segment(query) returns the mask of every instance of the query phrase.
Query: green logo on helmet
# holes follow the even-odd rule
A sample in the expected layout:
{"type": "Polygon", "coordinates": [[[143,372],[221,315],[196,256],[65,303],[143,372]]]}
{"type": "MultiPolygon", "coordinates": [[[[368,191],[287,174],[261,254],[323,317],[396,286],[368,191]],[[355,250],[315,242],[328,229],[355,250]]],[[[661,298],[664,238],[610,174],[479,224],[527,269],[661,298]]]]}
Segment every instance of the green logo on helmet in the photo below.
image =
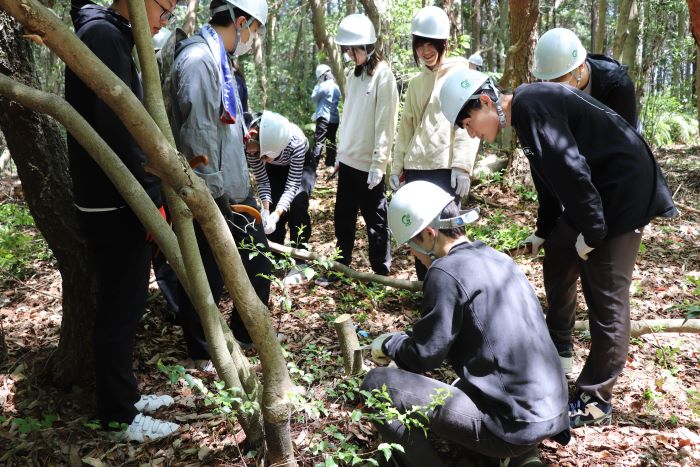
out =
{"type": "Polygon", "coordinates": [[[572,52],[572,56],[575,60],[577,58],[578,52],[575,48],[572,52]]]}
{"type": "Polygon", "coordinates": [[[410,226],[411,224],[411,218],[409,214],[404,214],[401,219],[402,223],[406,226],[410,226]]]}
{"type": "Polygon", "coordinates": [[[470,85],[470,84],[469,80],[464,79],[460,84],[462,88],[467,89],[470,85]]]}

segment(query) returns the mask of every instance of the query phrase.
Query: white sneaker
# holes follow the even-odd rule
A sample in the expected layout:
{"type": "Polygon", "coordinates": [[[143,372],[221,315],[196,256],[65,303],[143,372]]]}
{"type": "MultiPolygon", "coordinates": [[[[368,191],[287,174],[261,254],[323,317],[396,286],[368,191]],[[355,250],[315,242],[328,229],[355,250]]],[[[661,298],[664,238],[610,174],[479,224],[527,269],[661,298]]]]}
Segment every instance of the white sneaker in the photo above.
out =
{"type": "Polygon", "coordinates": [[[570,356],[563,356],[560,354],[559,356],[562,367],[564,371],[565,376],[566,376],[570,378],[572,376],[573,372],[573,358],[570,356]]]}
{"type": "Polygon", "coordinates": [[[134,405],[139,412],[146,413],[150,413],[154,412],[163,407],[167,407],[173,404],[174,400],[171,396],[167,395],[142,395],[139,401],[134,404],[134,405]]]}
{"type": "Polygon", "coordinates": [[[194,368],[202,372],[215,373],[216,373],[216,369],[211,360],[195,360],[194,363],[194,368]]]}
{"type": "Polygon", "coordinates": [[[147,416],[139,413],[125,431],[119,432],[115,432],[110,436],[116,441],[129,441],[144,442],[148,440],[157,440],[171,435],[179,431],[179,424],[164,421],[147,416]]]}

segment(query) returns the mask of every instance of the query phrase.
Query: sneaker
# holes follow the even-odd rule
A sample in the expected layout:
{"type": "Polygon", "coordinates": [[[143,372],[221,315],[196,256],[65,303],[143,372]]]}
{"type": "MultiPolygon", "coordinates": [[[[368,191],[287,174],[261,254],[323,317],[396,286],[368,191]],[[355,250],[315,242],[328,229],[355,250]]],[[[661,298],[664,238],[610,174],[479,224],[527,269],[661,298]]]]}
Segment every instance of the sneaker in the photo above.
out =
{"type": "Polygon", "coordinates": [[[582,392],[568,404],[568,408],[571,428],[575,428],[587,425],[607,425],[611,423],[612,417],[612,406],[596,399],[592,396],[584,392],[582,392]]]}
{"type": "Polygon", "coordinates": [[[211,360],[206,360],[202,359],[204,360],[195,360],[194,363],[194,368],[202,372],[212,373],[216,373],[216,369],[211,360]]]}
{"type": "Polygon", "coordinates": [[[144,413],[151,413],[156,411],[161,408],[170,406],[174,403],[174,399],[168,395],[142,395],[139,401],[137,401],[134,405],[139,412],[144,413]]]}
{"type": "Polygon", "coordinates": [[[179,428],[179,424],[164,421],[139,413],[125,431],[110,433],[110,437],[115,441],[129,441],[144,442],[148,440],[158,440],[178,432],[179,428]]]}
{"type": "Polygon", "coordinates": [[[318,286],[323,287],[328,287],[335,283],[339,281],[339,277],[338,276],[330,275],[324,275],[319,277],[315,280],[315,284],[318,286]]]}
{"type": "Polygon", "coordinates": [[[555,346],[558,352],[561,365],[565,375],[568,379],[572,376],[573,370],[573,348],[572,344],[568,343],[564,344],[557,344],[555,341],[555,346]]]}
{"type": "Polygon", "coordinates": [[[545,465],[539,456],[539,451],[537,447],[535,447],[516,457],[502,458],[500,461],[500,467],[530,467],[543,466],[545,465]]]}
{"type": "Polygon", "coordinates": [[[286,275],[283,281],[284,285],[294,285],[301,284],[304,280],[304,276],[301,270],[294,266],[286,275]]]}

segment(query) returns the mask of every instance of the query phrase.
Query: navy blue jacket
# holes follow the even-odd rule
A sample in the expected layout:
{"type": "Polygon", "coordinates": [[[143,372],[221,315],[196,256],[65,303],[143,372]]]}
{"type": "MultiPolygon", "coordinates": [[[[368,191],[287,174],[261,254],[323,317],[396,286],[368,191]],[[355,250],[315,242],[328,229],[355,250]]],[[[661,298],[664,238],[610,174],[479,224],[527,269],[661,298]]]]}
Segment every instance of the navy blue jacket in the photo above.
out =
{"type": "MultiPolygon", "coordinates": [[[[114,11],[89,3],[81,7],[78,3],[74,3],[71,12],[76,34],[107,67],[126,83],[139,99],[143,99],[142,83],[131,54],[134,43],[130,23],[114,11]]],[[[70,69],[66,67],[65,80],[65,98],[87,121],[113,150],[144,188],[156,205],[162,204],[159,179],[142,169],[146,159],[143,152],[116,114],[83,83],[70,69]]],[[[68,151],[75,201],[79,206],[93,208],[120,207],[127,204],[101,169],[72,136],[68,135],[68,151]]]]}
{"type": "Polygon", "coordinates": [[[568,428],[567,386],[556,349],[549,335],[540,304],[528,280],[512,259],[478,241],[455,245],[445,257],[437,259],[428,270],[423,287],[424,296],[421,306],[421,318],[413,325],[413,332],[395,335],[384,343],[383,350],[401,369],[421,373],[436,368],[447,360],[461,380],[458,387],[469,396],[477,407],[488,415],[483,421],[489,430],[503,440],[520,445],[535,444],[568,428]]]}
{"type": "Polygon", "coordinates": [[[616,112],[635,128],[638,128],[636,94],[635,87],[628,73],[626,66],[611,58],[604,55],[588,54],[586,61],[590,68],[591,90],[591,96],[616,112]]]}
{"type": "Polygon", "coordinates": [[[606,237],[628,232],[644,226],[654,217],[674,217],[677,213],[669,189],[661,171],[645,141],[625,119],[589,95],[570,86],[556,83],[536,83],[518,87],[514,93],[511,111],[511,122],[530,164],[533,179],[538,193],[539,203],[536,235],[546,238],[553,228],[558,218],[563,214],[572,227],[583,234],[586,244],[594,248],[600,245],[606,237]]]}

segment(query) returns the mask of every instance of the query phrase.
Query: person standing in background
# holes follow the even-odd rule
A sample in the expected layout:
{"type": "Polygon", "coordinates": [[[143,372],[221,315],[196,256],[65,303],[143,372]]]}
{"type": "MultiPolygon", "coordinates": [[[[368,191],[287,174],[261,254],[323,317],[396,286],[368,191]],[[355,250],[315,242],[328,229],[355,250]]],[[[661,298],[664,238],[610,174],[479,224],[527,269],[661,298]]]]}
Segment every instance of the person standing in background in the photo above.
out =
{"type": "Polygon", "coordinates": [[[325,166],[332,167],[335,165],[336,151],[336,133],[338,129],[339,121],[338,105],[341,93],[329,66],[324,64],[321,64],[316,67],[315,74],[317,79],[317,83],[312,91],[311,98],[317,107],[312,117],[316,124],[314,153],[315,167],[318,165],[324,145],[326,149],[325,166]]]}

